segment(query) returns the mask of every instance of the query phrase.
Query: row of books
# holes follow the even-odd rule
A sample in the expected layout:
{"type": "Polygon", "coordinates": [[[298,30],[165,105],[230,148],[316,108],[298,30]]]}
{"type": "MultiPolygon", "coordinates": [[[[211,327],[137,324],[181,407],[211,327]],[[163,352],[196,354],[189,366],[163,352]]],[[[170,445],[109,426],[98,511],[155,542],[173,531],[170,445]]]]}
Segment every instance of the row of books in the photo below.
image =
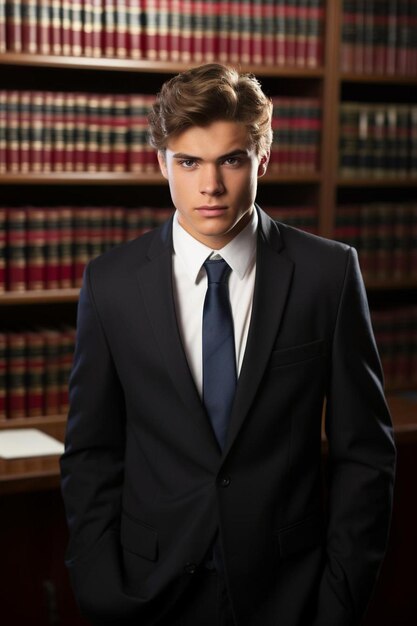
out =
{"type": "Polygon", "coordinates": [[[414,388],[417,384],[417,305],[398,307],[382,310],[376,310],[372,312],[372,321],[378,348],[384,372],[386,387],[391,389],[400,388],[414,388]]]}
{"type": "Polygon", "coordinates": [[[391,104],[376,104],[345,102],[340,106],[340,174],[347,177],[356,176],[379,178],[391,177],[410,177],[417,176],[417,105],[391,104]]]}
{"type": "Polygon", "coordinates": [[[337,208],[334,238],[349,244],[358,250],[362,273],[365,279],[376,280],[400,280],[410,278],[417,279],[417,203],[376,203],[370,203],[341,206],[337,208]]]}
{"type": "Polygon", "coordinates": [[[210,2],[202,0],[76,0],[14,0],[10,2],[0,1],[0,51],[96,57],[109,57],[189,62],[208,62],[216,60],[234,63],[311,67],[317,67],[323,63],[323,44],[324,0],[230,0],[226,2],[210,2]]]}
{"type": "Polygon", "coordinates": [[[66,414],[68,407],[68,380],[72,364],[75,340],[75,327],[45,328],[33,328],[27,329],[0,330],[0,420],[30,417],[66,414]]]}
{"type": "Polygon", "coordinates": [[[101,171],[124,172],[155,172],[158,168],[155,152],[147,142],[148,114],[155,97],[146,94],[140,95],[91,94],[87,93],[26,91],[0,91],[0,172],[94,172],[101,171]]]}
{"type": "Polygon", "coordinates": [[[415,76],[417,72],[417,40],[415,35],[417,27],[417,3],[413,0],[378,0],[370,3],[365,0],[343,0],[341,60],[341,70],[347,72],[394,75],[404,75],[415,76]]]}
{"type": "MultiPolygon", "coordinates": [[[[131,207],[29,207],[0,208],[0,293],[10,291],[14,292],[79,287],[82,281],[83,270],[88,261],[118,244],[135,238],[165,221],[173,214],[173,208],[131,207]]],[[[313,233],[317,232],[317,211],[315,207],[301,206],[291,207],[266,207],[267,212],[274,218],[313,233]]]]}
{"type": "MultiPolygon", "coordinates": [[[[148,126],[147,116],[155,97],[146,94],[124,95],[6,90],[0,92],[0,173],[51,172],[131,172],[150,173],[159,171],[155,151],[147,142],[148,126]]],[[[274,142],[271,152],[271,171],[315,171],[318,167],[322,112],[320,101],[314,98],[287,98],[278,96],[273,98],[274,110],[273,118],[274,142]]]]}
{"type": "Polygon", "coordinates": [[[294,97],[290,98],[284,97],[273,97],[273,115],[272,119],[273,139],[271,150],[269,168],[269,172],[313,172],[319,169],[321,131],[322,127],[322,110],[321,101],[317,98],[294,97]]]}

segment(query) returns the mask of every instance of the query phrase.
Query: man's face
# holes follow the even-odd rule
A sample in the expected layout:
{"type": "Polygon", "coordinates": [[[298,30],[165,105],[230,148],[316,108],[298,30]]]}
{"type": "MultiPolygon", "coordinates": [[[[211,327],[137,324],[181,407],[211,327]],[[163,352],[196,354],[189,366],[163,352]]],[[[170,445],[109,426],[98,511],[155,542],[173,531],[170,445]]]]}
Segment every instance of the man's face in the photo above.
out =
{"type": "Polygon", "coordinates": [[[250,221],[257,188],[257,178],[266,172],[267,157],[258,157],[251,147],[247,129],[242,123],[230,121],[216,121],[205,127],[195,126],[170,139],[165,154],[158,152],[158,158],[162,173],[168,180],[173,203],[178,212],[179,223],[194,238],[213,249],[220,249],[233,239],[250,221]]]}

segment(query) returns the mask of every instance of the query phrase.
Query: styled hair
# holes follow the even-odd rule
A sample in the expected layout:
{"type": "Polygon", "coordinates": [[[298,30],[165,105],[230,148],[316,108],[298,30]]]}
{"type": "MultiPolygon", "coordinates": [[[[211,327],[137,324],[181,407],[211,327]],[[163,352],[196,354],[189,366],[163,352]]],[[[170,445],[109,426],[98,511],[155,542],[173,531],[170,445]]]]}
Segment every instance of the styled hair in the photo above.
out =
{"type": "Polygon", "coordinates": [[[252,74],[239,74],[236,70],[220,64],[212,63],[193,68],[177,75],[163,84],[149,115],[149,140],[151,145],[159,151],[165,151],[169,139],[194,126],[207,126],[215,121],[234,121],[242,123],[246,126],[251,142],[251,148],[255,149],[258,156],[268,153],[272,142],[271,118],[272,114],[272,101],[263,93],[259,81],[252,74]]]}

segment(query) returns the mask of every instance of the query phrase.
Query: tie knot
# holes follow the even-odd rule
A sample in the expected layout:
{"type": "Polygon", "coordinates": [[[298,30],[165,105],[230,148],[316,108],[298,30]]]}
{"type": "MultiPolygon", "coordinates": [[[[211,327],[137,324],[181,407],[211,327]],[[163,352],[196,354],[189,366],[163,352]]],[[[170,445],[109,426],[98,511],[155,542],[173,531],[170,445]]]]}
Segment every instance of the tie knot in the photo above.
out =
{"type": "Polygon", "coordinates": [[[223,258],[218,260],[209,260],[205,261],[204,266],[207,274],[208,280],[208,284],[219,283],[225,283],[229,275],[231,268],[223,258]]]}

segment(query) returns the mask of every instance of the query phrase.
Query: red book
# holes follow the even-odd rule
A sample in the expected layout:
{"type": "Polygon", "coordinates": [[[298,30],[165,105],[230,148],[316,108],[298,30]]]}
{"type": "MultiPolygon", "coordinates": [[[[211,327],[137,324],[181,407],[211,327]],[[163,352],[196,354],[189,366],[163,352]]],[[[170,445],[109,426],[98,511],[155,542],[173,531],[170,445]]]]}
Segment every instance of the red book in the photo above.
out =
{"type": "Polygon", "coordinates": [[[146,136],[148,125],[147,119],[148,109],[145,96],[140,95],[130,95],[130,134],[129,157],[129,170],[133,172],[144,172],[146,169],[146,150],[147,140],[146,136]]]}
{"type": "Polygon", "coordinates": [[[95,172],[99,170],[99,162],[100,156],[99,151],[100,129],[100,95],[96,94],[89,94],[88,99],[87,130],[86,157],[86,170],[89,172],[95,172]]]}
{"type": "Polygon", "coordinates": [[[129,128],[129,95],[114,95],[113,104],[113,133],[112,156],[112,171],[117,172],[124,172],[128,171],[129,163],[129,148],[128,144],[129,128]]]}
{"type": "Polygon", "coordinates": [[[116,56],[120,58],[127,58],[127,9],[125,0],[115,0],[115,44],[116,56]]]}
{"type": "Polygon", "coordinates": [[[22,50],[31,54],[38,53],[37,34],[37,0],[22,0],[22,12],[21,16],[22,26],[22,50]]]}
{"type": "Polygon", "coordinates": [[[6,10],[6,34],[7,50],[10,52],[22,52],[23,48],[22,35],[22,7],[21,0],[15,0],[11,3],[7,3],[6,10]]]}
{"type": "Polygon", "coordinates": [[[50,0],[50,42],[51,52],[56,55],[60,55],[62,52],[62,42],[61,19],[61,0],[50,0]]]}
{"type": "Polygon", "coordinates": [[[31,92],[27,91],[21,91],[19,94],[19,105],[18,103],[19,112],[19,172],[28,172],[30,169],[30,153],[32,129],[31,104],[31,92]]]}
{"type": "Polygon", "coordinates": [[[97,58],[101,56],[102,52],[102,25],[103,15],[102,0],[90,0],[91,4],[92,16],[92,23],[91,44],[92,48],[91,52],[92,56],[97,58]]]}
{"type": "Polygon", "coordinates": [[[6,237],[7,215],[7,211],[6,208],[0,207],[0,293],[4,293],[6,290],[6,237]]]}
{"type": "Polygon", "coordinates": [[[6,30],[6,13],[5,0],[1,0],[0,5],[0,53],[3,53],[7,51],[6,30]]]}
{"type": "Polygon", "coordinates": [[[127,33],[126,33],[128,56],[134,59],[139,59],[144,57],[144,29],[142,23],[142,18],[144,10],[143,7],[145,0],[126,0],[127,24],[127,33]]]}
{"type": "Polygon", "coordinates": [[[385,0],[381,0],[374,2],[374,27],[373,50],[373,71],[377,74],[384,74],[386,71],[387,36],[388,20],[388,16],[386,12],[387,7],[385,0]]]}
{"type": "Polygon", "coordinates": [[[63,150],[63,166],[65,171],[74,171],[75,153],[76,118],[76,94],[71,92],[64,94],[63,110],[64,120],[64,134],[65,138],[63,150]]]}
{"type": "MultiPolygon", "coordinates": [[[[192,0],[181,0],[180,25],[181,30],[180,43],[180,60],[183,62],[191,62],[193,53],[193,42],[192,19],[193,9],[192,4],[192,0]]],[[[227,9],[225,9],[222,14],[226,14],[227,9]]]]}
{"type": "Polygon", "coordinates": [[[112,155],[112,137],[113,115],[113,96],[110,94],[100,95],[100,105],[99,109],[100,123],[100,134],[99,157],[99,171],[111,171],[112,155]]]}
{"type": "Polygon", "coordinates": [[[73,246],[73,222],[72,209],[69,207],[59,207],[59,216],[60,234],[59,238],[60,244],[60,253],[59,278],[60,288],[69,288],[73,287],[73,254],[72,250],[73,246]]]}
{"type": "Polygon", "coordinates": [[[7,349],[7,337],[6,333],[0,331],[0,421],[6,420],[7,416],[7,349]]]}
{"type": "Polygon", "coordinates": [[[30,92],[31,98],[30,106],[31,126],[32,137],[31,138],[29,160],[30,170],[34,172],[41,172],[43,167],[44,135],[44,92],[35,91],[30,92]]]}
{"type": "Polygon", "coordinates": [[[103,8],[104,12],[103,19],[103,52],[106,57],[115,57],[116,39],[115,7],[115,0],[103,0],[103,8]]]}
{"type": "Polygon", "coordinates": [[[44,339],[41,333],[37,332],[25,331],[26,351],[26,366],[27,408],[26,413],[28,417],[41,416],[44,412],[44,387],[43,383],[45,362],[44,359],[44,339]]]}
{"type": "MultiPolygon", "coordinates": [[[[170,23],[170,15],[169,0],[157,0],[157,13],[158,17],[157,26],[157,57],[159,60],[166,61],[170,58],[170,43],[169,39],[170,23]]],[[[194,26],[195,32],[197,31],[198,27],[197,22],[194,26]]],[[[200,60],[202,60],[202,54],[200,54],[200,60]]],[[[198,19],[198,17],[195,13],[195,18],[198,19]]],[[[201,37],[200,39],[200,45],[202,42],[201,37]]],[[[202,45],[201,44],[200,50],[201,52],[202,45]]],[[[198,32],[201,32],[200,28],[198,32]]]]}
{"type": "Polygon", "coordinates": [[[45,261],[46,265],[45,272],[45,289],[57,289],[60,285],[60,239],[59,216],[59,210],[55,208],[48,208],[45,213],[45,261]]]}
{"type": "Polygon", "coordinates": [[[7,409],[8,418],[21,418],[26,416],[26,386],[25,382],[26,374],[26,343],[24,333],[20,332],[9,332],[7,335],[7,367],[8,373],[7,377],[8,383],[8,411],[7,409]]]}
{"type": "MultiPolygon", "coordinates": [[[[203,42],[204,62],[214,62],[218,57],[219,52],[218,47],[218,31],[217,24],[219,9],[219,2],[204,2],[202,6],[204,9],[206,16],[206,27],[203,42]]],[[[176,0],[172,0],[173,6],[173,10],[180,10],[175,8],[177,4],[181,4],[176,0]]],[[[242,57],[242,63],[248,63],[250,62],[242,57]]]]}
{"type": "Polygon", "coordinates": [[[16,173],[20,171],[20,153],[19,130],[19,126],[20,122],[19,117],[19,102],[20,96],[19,91],[6,91],[6,156],[7,170],[11,172],[16,173]]]}
{"type": "Polygon", "coordinates": [[[44,329],[42,332],[44,343],[44,353],[45,365],[44,369],[45,409],[45,415],[58,415],[60,412],[60,392],[59,385],[60,363],[60,332],[54,329],[44,329]]]}
{"type": "Polygon", "coordinates": [[[74,287],[81,287],[84,270],[86,265],[89,260],[89,229],[88,227],[89,215],[86,207],[75,207],[73,211],[73,216],[74,220],[73,227],[73,281],[74,287]]]}
{"type": "Polygon", "coordinates": [[[86,169],[86,148],[87,144],[88,110],[87,105],[88,101],[88,97],[86,93],[75,93],[75,124],[74,147],[74,170],[78,172],[84,172],[86,169]]]}
{"type": "Polygon", "coordinates": [[[45,211],[41,208],[28,207],[26,211],[26,259],[27,265],[26,284],[27,290],[40,290],[44,288],[45,280],[45,211]]]}
{"type": "Polygon", "coordinates": [[[38,52],[41,54],[50,54],[52,50],[51,45],[51,31],[50,8],[50,4],[51,0],[38,0],[38,17],[37,21],[38,29],[37,37],[38,43],[38,52]]]}
{"type": "Polygon", "coordinates": [[[83,53],[83,0],[72,0],[71,5],[71,29],[70,33],[71,39],[71,54],[74,56],[81,56],[83,53]]]}
{"type": "Polygon", "coordinates": [[[61,0],[61,42],[62,54],[66,56],[72,55],[71,54],[71,0],[61,0]]]}
{"type": "Polygon", "coordinates": [[[58,92],[53,94],[52,121],[53,134],[52,151],[52,166],[54,172],[63,172],[65,168],[65,114],[64,108],[65,100],[65,93],[61,92],[58,92]]]}
{"type": "Polygon", "coordinates": [[[7,208],[7,255],[8,259],[7,272],[7,289],[10,291],[26,291],[26,212],[24,208],[7,208]]]}
{"type": "Polygon", "coordinates": [[[0,90],[0,173],[5,173],[7,170],[7,147],[6,143],[7,131],[7,92],[3,90],[0,90]]]}
{"type": "Polygon", "coordinates": [[[324,48],[323,37],[325,12],[324,1],[322,0],[310,0],[308,11],[307,34],[307,43],[306,58],[308,67],[319,67],[323,64],[324,54],[324,48]]]}
{"type": "Polygon", "coordinates": [[[68,385],[72,366],[76,332],[74,327],[65,327],[61,330],[60,339],[59,370],[59,411],[61,415],[67,414],[69,408],[68,385]]]}
{"type": "Polygon", "coordinates": [[[51,172],[53,167],[53,135],[54,127],[53,129],[54,121],[54,93],[49,91],[44,93],[43,127],[43,140],[42,149],[41,166],[43,172],[51,172]]]}

